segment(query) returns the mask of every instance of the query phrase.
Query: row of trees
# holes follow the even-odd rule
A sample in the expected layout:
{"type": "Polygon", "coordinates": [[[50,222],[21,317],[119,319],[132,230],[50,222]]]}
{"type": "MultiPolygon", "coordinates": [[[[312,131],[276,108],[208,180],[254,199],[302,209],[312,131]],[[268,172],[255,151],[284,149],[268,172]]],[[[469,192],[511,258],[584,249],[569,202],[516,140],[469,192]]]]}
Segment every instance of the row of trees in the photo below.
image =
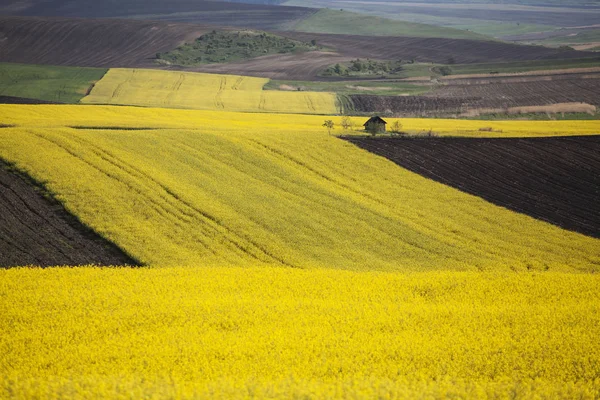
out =
{"type": "MultiPolygon", "coordinates": [[[[344,131],[354,130],[355,125],[350,117],[345,116],[340,120],[340,125],[344,131]]],[[[397,119],[394,123],[392,123],[388,130],[388,133],[393,134],[403,134],[402,130],[403,126],[397,119]]],[[[329,134],[334,130],[336,125],[333,120],[325,120],[322,126],[326,128],[329,134]]],[[[383,133],[374,128],[367,129],[367,131],[374,136],[379,133],[383,133]]]]}

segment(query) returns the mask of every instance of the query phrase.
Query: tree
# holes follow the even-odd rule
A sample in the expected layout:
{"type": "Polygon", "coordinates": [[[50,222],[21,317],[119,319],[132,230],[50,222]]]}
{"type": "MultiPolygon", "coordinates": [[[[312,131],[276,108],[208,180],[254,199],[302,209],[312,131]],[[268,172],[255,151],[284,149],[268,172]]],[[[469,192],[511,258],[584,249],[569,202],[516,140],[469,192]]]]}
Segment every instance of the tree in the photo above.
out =
{"type": "Polygon", "coordinates": [[[439,70],[440,74],[444,76],[451,75],[452,73],[452,69],[448,66],[443,66],[439,68],[439,70]]]}
{"type": "Polygon", "coordinates": [[[350,117],[346,116],[343,116],[341,120],[341,125],[344,130],[348,130],[353,128],[354,126],[354,124],[350,117]]]}
{"type": "Polygon", "coordinates": [[[391,125],[390,130],[390,132],[393,134],[401,134],[403,126],[401,122],[397,120],[391,125]]]}
{"type": "Polygon", "coordinates": [[[328,133],[331,134],[331,131],[334,129],[335,125],[333,121],[331,120],[325,120],[324,124],[322,126],[328,129],[328,133]]]}

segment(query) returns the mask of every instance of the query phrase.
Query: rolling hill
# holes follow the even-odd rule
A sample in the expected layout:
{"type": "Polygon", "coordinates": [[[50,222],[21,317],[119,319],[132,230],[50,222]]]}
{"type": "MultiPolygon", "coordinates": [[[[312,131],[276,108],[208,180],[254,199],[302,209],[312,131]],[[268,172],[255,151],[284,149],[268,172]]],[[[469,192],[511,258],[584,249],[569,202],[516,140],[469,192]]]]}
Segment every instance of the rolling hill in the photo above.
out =
{"type": "Polygon", "coordinates": [[[157,22],[105,19],[100,20],[67,18],[9,17],[0,16],[0,62],[78,66],[83,67],[106,67],[153,66],[156,53],[171,50],[186,41],[191,41],[209,30],[207,26],[186,24],[172,24],[157,22]]]}
{"type": "Polygon", "coordinates": [[[0,7],[0,14],[22,16],[61,17],[104,18],[123,18],[157,20],[176,22],[188,22],[226,26],[237,26],[264,29],[278,29],[291,23],[315,13],[316,9],[301,7],[287,7],[200,0],[174,0],[166,2],[159,0],[142,1],[126,0],[120,1],[112,0],[99,2],[94,0],[38,0],[23,2],[16,0],[9,0],[8,4],[0,7]]]}
{"type": "MultiPolygon", "coordinates": [[[[97,67],[123,67],[172,68],[156,63],[156,54],[172,50],[185,42],[189,42],[215,28],[207,25],[132,20],[22,17],[5,17],[0,18],[0,62],[97,67]]],[[[246,61],[202,66],[188,70],[298,80],[320,79],[317,74],[330,65],[355,58],[398,59],[445,63],[452,57],[456,63],[476,63],[524,60],[548,60],[589,57],[595,57],[595,53],[563,51],[535,46],[524,46],[495,42],[454,39],[344,35],[292,32],[287,31],[279,34],[305,42],[315,41],[330,50],[299,54],[277,54],[260,57],[246,61]]]]}
{"type": "MultiPolygon", "coordinates": [[[[0,129],[0,155],[45,184],[65,205],[68,210],[144,264],[152,266],[257,266],[266,265],[364,270],[408,271],[445,269],[510,271],[531,269],[569,271],[592,271],[598,261],[598,240],[564,230],[502,208],[420,176],[332,136],[321,125],[324,117],[89,106],[16,106],[0,105],[0,119],[17,126],[0,129]]],[[[509,135],[511,126],[529,136],[537,131],[568,131],[569,124],[497,124],[509,135]]],[[[450,132],[456,132],[461,124],[472,127],[476,135],[483,122],[437,121],[450,132]]],[[[415,120],[410,128],[428,127],[431,122],[415,120]]],[[[592,121],[588,129],[598,129],[592,121]]]]}
{"type": "Polygon", "coordinates": [[[96,83],[93,90],[81,102],[87,104],[109,104],[180,108],[250,112],[274,112],[316,114],[334,114],[344,111],[337,104],[336,94],[324,92],[300,92],[264,91],[263,87],[269,80],[242,76],[133,69],[110,69],[103,79],[96,83]]]}

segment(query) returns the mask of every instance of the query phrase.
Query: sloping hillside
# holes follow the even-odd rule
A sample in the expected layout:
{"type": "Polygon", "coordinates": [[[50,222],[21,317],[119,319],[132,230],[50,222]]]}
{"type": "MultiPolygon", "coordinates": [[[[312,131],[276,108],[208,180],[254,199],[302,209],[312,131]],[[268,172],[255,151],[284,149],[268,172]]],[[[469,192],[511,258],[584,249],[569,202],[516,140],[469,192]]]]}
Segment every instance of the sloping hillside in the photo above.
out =
{"type": "MultiPolygon", "coordinates": [[[[516,213],[422,177],[334,137],[321,126],[324,117],[149,109],[122,107],[39,106],[0,106],[0,118],[20,126],[0,130],[0,154],[41,180],[83,221],[143,262],[152,265],[252,266],[285,265],[303,268],[318,267],[365,270],[508,270],[512,269],[591,270],[598,261],[599,241],[516,213]]],[[[540,128],[550,131],[552,124],[539,124],[540,128]]]]}
{"type": "Polygon", "coordinates": [[[0,268],[6,267],[30,265],[43,266],[72,265],[136,265],[135,261],[122,252],[119,248],[97,235],[64,209],[59,202],[49,196],[38,183],[33,181],[0,159],[0,231],[0,268]]]}
{"type": "Polygon", "coordinates": [[[156,53],[171,50],[186,41],[192,40],[209,30],[208,26],[127,20],[98,20],[59,18],[13,17],[0,16],[0,62],[100,67],[122,67],[152,65],[156,53]]]}
{"type": "Polygon", "coordinates": [[[265,29],[280,29],[288,24],[311,15],[318,10],[304,7],[279,7],[275,6],[200,0],[172,0],[168,1],[156,0],[137,1],[133,0],[110,0],[106,1],[86,0],[36,0],[24,2],[17,0],[10,0],[4,6],[0,6],[0,13],[7,15],[34,16],[98,18],[129,18],[170,21],[175,22],[209,23],[214,25],[247,27],[265,29]]]}
{"type": "Polygon", "coordinates": [[[253,112],[274,112],[320,114],[333,114],[343,111],[338,109],[336,94],[324,92],[302,92],[264,91],[263,87],[269,80],[242,76],[133,69],[111,69],[94,87],[90,94],[82,99],[82,103],[93,104],[109,104],[214,110],[253,112]]]}
{"type": "Polygon", "coordinates": [[[47,102],[64,103],[77,103],[88,94],[94,83],[101,79],[107,71],[106,69],[92,68],[45,66],[5,63],[0,63],[0,95],[7,102],[18,102],[22,99],[35,99],[47,102]],[[11,101],[10,97],[15,98],[11,101]]]}

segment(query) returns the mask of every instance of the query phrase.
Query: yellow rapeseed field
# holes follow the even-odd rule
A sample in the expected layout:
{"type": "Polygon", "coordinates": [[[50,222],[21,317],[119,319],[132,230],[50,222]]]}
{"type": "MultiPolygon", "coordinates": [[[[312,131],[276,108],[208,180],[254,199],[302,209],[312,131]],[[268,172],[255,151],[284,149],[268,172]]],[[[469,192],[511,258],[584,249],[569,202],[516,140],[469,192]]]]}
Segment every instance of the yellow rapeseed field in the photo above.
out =
{"type": "Polygon", "coordinates": [[[597,336],[600,323],[600,276],[588,274],[435,272],[413,274],[281,268],[176,268],[133,269],[83,267],[76,268],[0,270],[0,398],[30,399],[35,398],[310,398],[395,399],[434,398],[563,398],[596,399],[600,396],[600,347],[597,336]]]}
{"type": "Polygon", "coordinates": [[[112,104],[178,108],[254,112],[298,113],[313,114],[334,114],[338,112],[337,97],[334,93],[318,92],[295,92],[263,91],[263,87],[269,79],[229,75],[137,69],[110,69],[106,75],[96,84],[90,94],[83,99],[81,103],[96,104],[112,104]]]}
{"type": "MultiPolygon", "coordinates": [[[[317,267],[362,270],[531,270],[596,271],[600,263],[600,241],[507,210],[422,177],[329,135],[321,125],[323,117],[209,112],[86,106],[0,106],[0,118],[18,126],[0,130],[0,156],[13,162],[47,184],[76,216],[149,266],[249,266],[269,264],[309,268],[317,267]],[[137,126],[144,130],[98,129],[104,126],[137,126]]],[[[545,123],[537,123],[538,132],[544,131],[545,123]]]]}
{"type": "MultiPolygon", "coordinates": [[[[0,399],[50,398],[113,399],[165,398],[300,399],[572,398],[600,399],[600,276],[600,241],[517,214],[424,178],[329,135],[321,125],[328,117],[99,106],[32,106],[0,105],[0,123],[16,125],[0,129],[0,158],[13,162],[50,188],[72,213],[148,265],[142,268],[98,267],[14,268],[0,271],[0,399]]],[[[406,130],[414,132],[432,129],[444,135],[528,136],[592,134],[600,130],[598,122],[499,122],[402,119],[406,130]],[[501,132],[478,132],[490,125],[501,132]]]]}

